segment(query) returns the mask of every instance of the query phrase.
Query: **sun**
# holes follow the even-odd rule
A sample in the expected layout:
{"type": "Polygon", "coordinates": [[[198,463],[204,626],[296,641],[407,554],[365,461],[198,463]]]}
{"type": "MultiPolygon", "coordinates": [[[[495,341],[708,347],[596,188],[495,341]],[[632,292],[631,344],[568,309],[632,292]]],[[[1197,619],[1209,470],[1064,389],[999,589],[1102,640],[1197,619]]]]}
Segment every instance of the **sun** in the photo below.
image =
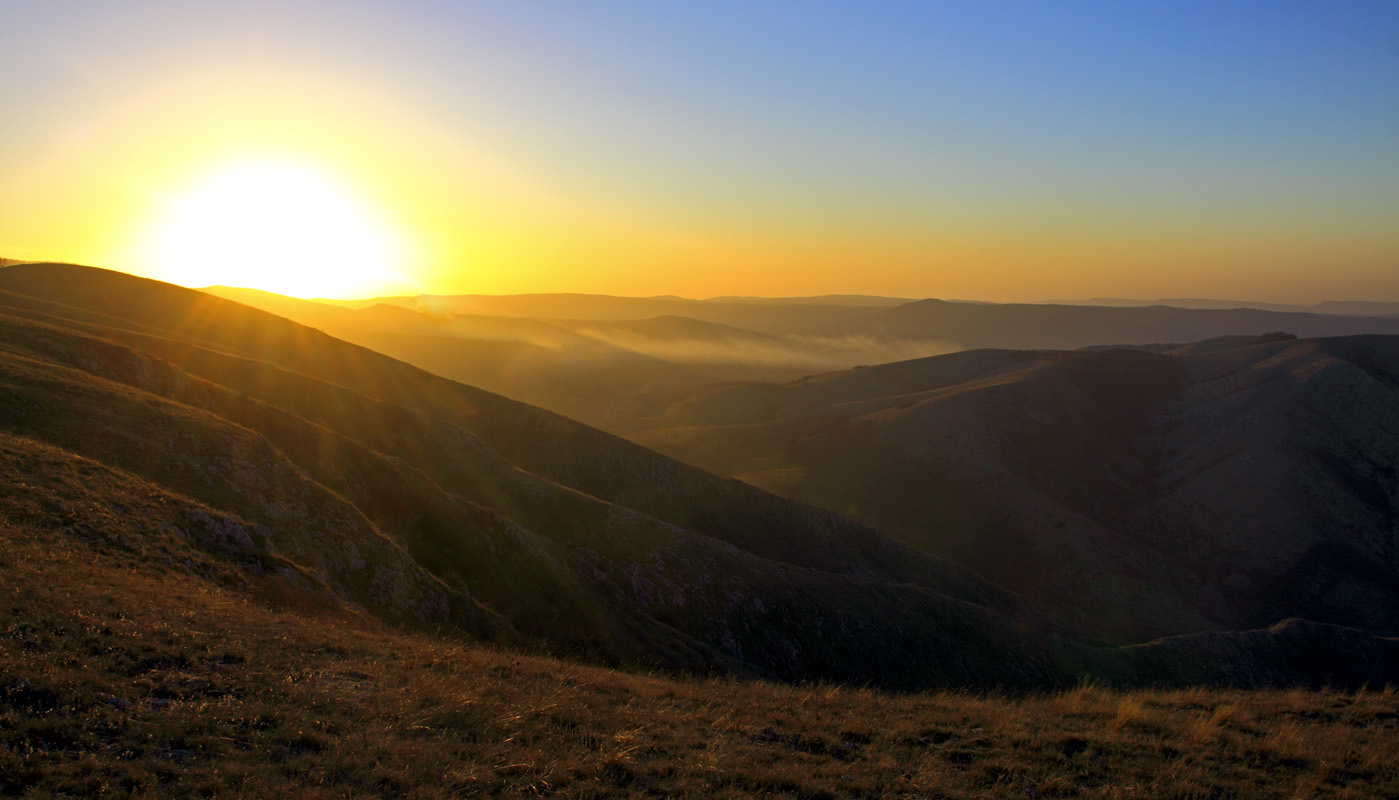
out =
{"type": "Polygon", "coordinates": [[[166,214],[151,234],[146,259],[155,277],[192,287],[224,285],[254,288],[297,297],[366,297],[403,283],[403,238],[346,187],[325,173],[297,163],[274,161],[247,161],[226,165],[195,181],[190,188],[168,199],[166,214]]]}

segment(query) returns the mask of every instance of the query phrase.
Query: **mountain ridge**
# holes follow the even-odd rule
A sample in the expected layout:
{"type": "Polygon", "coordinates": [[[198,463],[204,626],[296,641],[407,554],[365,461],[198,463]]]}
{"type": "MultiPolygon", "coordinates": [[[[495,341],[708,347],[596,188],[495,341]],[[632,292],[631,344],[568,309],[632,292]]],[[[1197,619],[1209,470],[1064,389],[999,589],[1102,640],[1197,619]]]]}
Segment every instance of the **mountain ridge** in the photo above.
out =
{"type": "MultiPolygon", "coordinates": [[[[634,298],[593,295],[428,296],[368,299],[352,308],[327,306],[258,292],[212,288],[235,300],[242,300],[442,375],[552,410],[623,436],[654,428],[670,406],[700,392],[738,381],[779,382],[858,366],[894,362],[970,349],[1068,349],[1111,346],[1141,346],[1279,331],[1307,337],[1399,332],[1399,317],[1317,313],[1322,307],[1304,310],[1228,308],[1123,307],[929,300],[859,305],[821,302],[826,298],[712,299],[634,298]]],[[[1350,303],[1342,311],[1364,310],[1350,303]]]]}

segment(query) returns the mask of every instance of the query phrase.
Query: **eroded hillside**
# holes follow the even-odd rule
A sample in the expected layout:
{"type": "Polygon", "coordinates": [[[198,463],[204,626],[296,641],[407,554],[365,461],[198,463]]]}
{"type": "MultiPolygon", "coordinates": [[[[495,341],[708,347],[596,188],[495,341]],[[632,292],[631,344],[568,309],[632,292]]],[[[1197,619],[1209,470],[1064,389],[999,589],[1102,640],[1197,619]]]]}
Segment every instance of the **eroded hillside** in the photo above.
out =
{"type": "Polygon", "coordinates": [[[949,557],[1118,641],[1202,630],[1260,627],[1294,615],[1393,635],[1399,631],[1399,485],[1394,472],[1399,459],[1399,338],[1378,336],[1302,340],[1271,336],[1213,340],[1190,346],[1082,351],[976,351],[824,375],[784,385],[742,383],[701,393],[671,407],[673,427],[636,437],[663,451],[778,492],[838,510],[933,553],[949,557]]]}

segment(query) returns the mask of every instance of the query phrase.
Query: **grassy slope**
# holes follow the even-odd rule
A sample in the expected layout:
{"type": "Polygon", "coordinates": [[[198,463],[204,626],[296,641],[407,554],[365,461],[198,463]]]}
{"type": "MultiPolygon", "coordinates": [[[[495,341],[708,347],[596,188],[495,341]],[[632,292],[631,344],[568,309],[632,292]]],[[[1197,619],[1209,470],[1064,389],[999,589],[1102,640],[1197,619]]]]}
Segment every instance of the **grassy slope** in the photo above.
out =
{"type": "MultiPolygon", "coordinates": [[[[191,548],[186,538],[160,535],[117,511],[148,503],[157,517],[162,504],[148,483],[71,457],[42,502],[26,505],[12,491],[0,522],[0,606],[9,611],[0,642],[0,794],[7,796],[482,796],[548,794],[564,797],[652,796],[907,797],[1192,797],[1393,796],[1399,787],[1399,697],[1392,692],[1208,691],[1120,693],[1093,688],[1015,698],[949,693],[897,695],[851,688],[638,676],[393,630],[310,589],[271,591],[191,548]]],[[[62,452],[7,438],[10,454],[64,463],[62,452]]]]}
{"type": "Polygon", "coordinates": [[[739,385],[698,395],[672,409],[676,427],[633,437],[638,441],[713,471],[843,513],[932,553],[957,561],[1115,641],[1131,641],[1184,631],[1260,627],[1292,615],[1391,634],[1399,630],[1399,595],[1393,539],[1398,502],[1392,468],[1399,445],[1395,398],[1399,337],[1372,336],[1305,340],[1247,338],[1206,342],[1161,353],[1115,350],[1072,352],[975,351],[819,376],[783,385],[739,385]]]}
{"type": "MultiPolygon", "coordinates": [[[[951,565],[936,562],[828,513],[791,503],[689,468],[577,423],[445,380],[274,317],[202,295],[99,270],[25,270],[27,289],[125,315],[121,320],[4,292],[0,327],[0,425],[142,476],[268,528],[276,546],[317,567],[320,519],[343,510],[358,550],[387,539],[417,561],[392,573],[415,582],[419,564],[444,583],[454,608],[480,618],[470,599],[483,602],[529,638],[547,640],[562,652],[611,663],[728,671],[793,679],[817,677],[927,686],[931,682],[1021,685],[1062,677],[1045,653],[987,608],[1007,596],[951,565]],[[270,495],[291,486],[297,494],[287,504],[270,495]]],[[[369,576],[347,558],[329,562],[351,592],[369,576]]],[[[474,624],[452,623],[478,633],[492,625],[489,616],[474,624]]]]}

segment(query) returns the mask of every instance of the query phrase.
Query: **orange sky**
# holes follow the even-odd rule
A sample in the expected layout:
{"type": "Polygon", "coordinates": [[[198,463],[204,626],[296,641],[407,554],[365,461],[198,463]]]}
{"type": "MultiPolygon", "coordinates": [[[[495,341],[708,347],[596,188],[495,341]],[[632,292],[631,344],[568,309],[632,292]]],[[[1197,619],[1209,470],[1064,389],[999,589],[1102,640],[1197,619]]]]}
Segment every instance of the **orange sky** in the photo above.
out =
{"type": "Polygon", "coordinates": [[[1093,23],[1026,3],[998,16],[943,4],[893,4],[875,14],[822,7],[793,18],[776,6],[723,3],[672,13],[625,2],[593,15],[559,4],[495,11],[427,1],[390,6],[251,2],[234,7],[157,1],[130,4],[60,3],[18,11],[0,34],[9,61],[0,88],[24,113],[0,130],[0,257],[80,261],[192,285],[241,284],[303,296],[561,291],[684,296],[858,293],[1013,301],[1084,297],[1215,297],[1292,302],[1345,298],[1399,300],[1399,60],[1379,33],[1399,30],[1399,15],[1364,3],[1345,21],[1291,6],[1258,31],[1245,12],[1204,4],[1187,12],[1093,9],[1093,23]]]}

